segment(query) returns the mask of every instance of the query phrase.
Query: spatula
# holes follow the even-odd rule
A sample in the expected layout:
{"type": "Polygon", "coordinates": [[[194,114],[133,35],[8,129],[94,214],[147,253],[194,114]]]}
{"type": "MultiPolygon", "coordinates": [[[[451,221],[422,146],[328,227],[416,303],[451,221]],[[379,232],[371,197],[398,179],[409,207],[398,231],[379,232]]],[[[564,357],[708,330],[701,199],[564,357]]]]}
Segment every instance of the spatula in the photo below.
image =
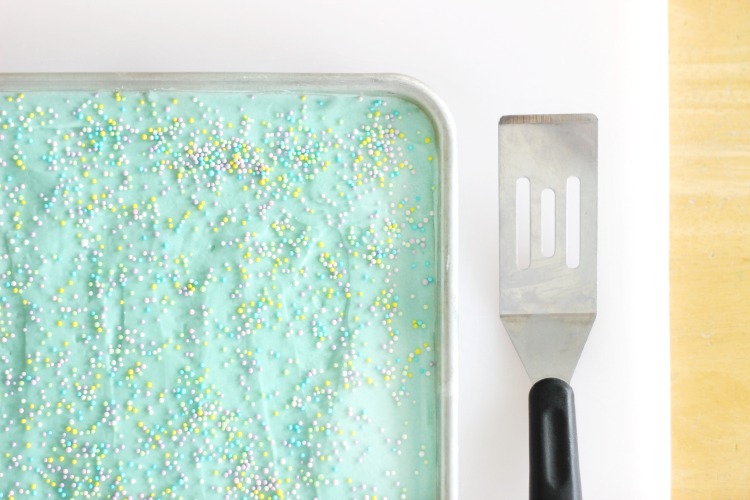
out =
{"type": "Polygon", "coordinates": [[[596,315],[597,289],[597,118],[592,114],[504,116],[499,124],[500,272],[500,313],[503,324],[533,384],[529,394],[530,500],[579,500],[581,496],[573,390],[569,384],[596,315]]]}

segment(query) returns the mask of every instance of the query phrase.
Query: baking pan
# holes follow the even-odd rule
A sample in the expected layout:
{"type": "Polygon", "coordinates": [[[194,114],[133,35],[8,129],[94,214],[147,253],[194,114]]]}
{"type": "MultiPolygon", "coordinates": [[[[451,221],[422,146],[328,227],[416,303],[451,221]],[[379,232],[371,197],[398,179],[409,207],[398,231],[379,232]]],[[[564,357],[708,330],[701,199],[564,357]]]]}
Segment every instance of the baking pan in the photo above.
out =
{"type": "Polygon", "coordinates": [[[0,448],[5,455],[0,470],[0,498],[364,498],[457,498],[455,332],[456,188],[453,126],[443,103],[423,84],[401,75],[285,74],[0,74],[0,354],[0,448]]]}

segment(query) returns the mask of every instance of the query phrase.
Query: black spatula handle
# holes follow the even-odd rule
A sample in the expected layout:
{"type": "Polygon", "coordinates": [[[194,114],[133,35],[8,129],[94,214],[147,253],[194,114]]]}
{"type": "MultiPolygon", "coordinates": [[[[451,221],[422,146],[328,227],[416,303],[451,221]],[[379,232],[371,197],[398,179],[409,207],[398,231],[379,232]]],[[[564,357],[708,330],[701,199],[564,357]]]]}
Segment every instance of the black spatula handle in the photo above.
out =
{"type": "Polygon", "coordinates": [[[535,383],[529,392],[530,470],[530,500],[582,500],[579,467],[573,390],[567,382],[556,378],[546,378],[535,383]]]}

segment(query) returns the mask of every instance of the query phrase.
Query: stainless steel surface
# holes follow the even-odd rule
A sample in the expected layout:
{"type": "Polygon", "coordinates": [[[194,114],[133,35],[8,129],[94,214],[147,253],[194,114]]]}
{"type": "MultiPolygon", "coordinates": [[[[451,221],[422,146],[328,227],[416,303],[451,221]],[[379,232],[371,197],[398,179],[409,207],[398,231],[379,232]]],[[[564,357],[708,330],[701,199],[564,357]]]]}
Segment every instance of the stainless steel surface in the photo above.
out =
{"type": "Polygon", "coordinates": [[[548,377],[555,377],[570,381],[596,315],[597,287],[597,118],[590,114],[576,115],[539,115],[502,117],[499,126],[500,271],[500,313],[502,321],[532,381],[548,377]],[[580,179],[580,264],[572,269],[566,262],[566,235],[571,221],[566,221],[567,181],[571,176],[580,179]],[[520,178],[528,178],[530,186],[530,249],[528,268],[522,269],[518,262],[516,182],[520,178]],[[548,188],[555,192],[554,254],[549,257],[542,256],[541,191],[548,188]]]}

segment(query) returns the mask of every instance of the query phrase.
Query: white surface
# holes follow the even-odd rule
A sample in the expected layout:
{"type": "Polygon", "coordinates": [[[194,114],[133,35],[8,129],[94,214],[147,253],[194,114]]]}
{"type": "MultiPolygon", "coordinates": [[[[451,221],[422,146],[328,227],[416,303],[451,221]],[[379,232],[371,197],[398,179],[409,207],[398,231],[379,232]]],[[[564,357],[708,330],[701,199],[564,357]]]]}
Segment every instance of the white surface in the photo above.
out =
{"type": "Polygon", "coordinates": [[[669,415],[667,2],[661,1],[604,2],[600,0],[451,2],[391,0],[368,2],[353,0],[284,1],[182,1],[132,0],[126,2],[3,0],[0,12],[4,40],[0,47],[0,72],[53,71],[199,71],[400,72],[419,78],[434,88],[452,109],[458,132],[460,195],[460,355],[460,499],[515,499],[527,497],[527,392],[530,385],[498,318],[498,283],[496,123],[503,114],[592,112],[598,115],[600,132],[599,209],[599,314],[572,383],[576,391],[583,491],[588,499],[658,499],[669,498],[670,458],[669,415]]]}

